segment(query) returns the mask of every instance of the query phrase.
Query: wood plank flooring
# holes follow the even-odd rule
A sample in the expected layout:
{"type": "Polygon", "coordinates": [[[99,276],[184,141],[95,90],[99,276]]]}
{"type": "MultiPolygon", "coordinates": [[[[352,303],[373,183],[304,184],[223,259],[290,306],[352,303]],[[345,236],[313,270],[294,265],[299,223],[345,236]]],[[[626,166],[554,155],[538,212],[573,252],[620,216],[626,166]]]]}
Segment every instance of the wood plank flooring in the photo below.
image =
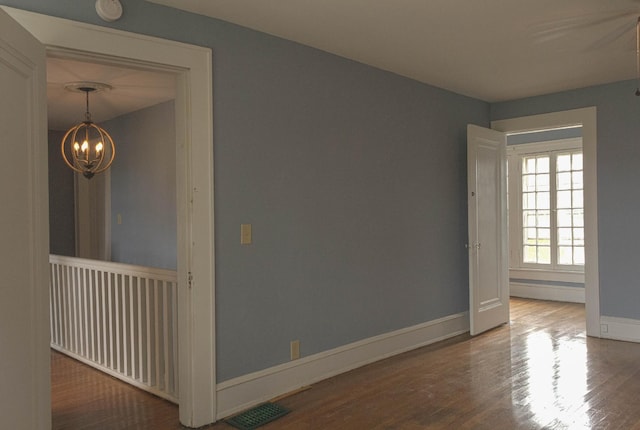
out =
{"type": "MultiPolygon", "coordinates": [[[[340,429],[594,429],[640,429],[640,344],[589,338],[585,336],[584,305],[519,299],[511,299],[511,323],[474,338],[464,335],[388,359],[318,383],[306,390],[282,399],[278,403],[292,410],[290,414],[260,428],[265,430],[340,429]]],[[[177,406],[138,390],[60,354],[52,353],[52,412],[54,429],[179,429],[177,406]]],[[[221,422],[205,428],[212,430],[233,429],[221,422]]]]}

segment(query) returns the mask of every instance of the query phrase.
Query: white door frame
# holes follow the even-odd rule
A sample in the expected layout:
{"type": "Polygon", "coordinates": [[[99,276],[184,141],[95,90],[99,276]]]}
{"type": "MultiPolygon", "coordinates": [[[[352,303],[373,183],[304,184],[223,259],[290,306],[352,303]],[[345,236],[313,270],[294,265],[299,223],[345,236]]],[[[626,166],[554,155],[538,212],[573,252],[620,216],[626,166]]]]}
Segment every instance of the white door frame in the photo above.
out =
{"type": "Polygon", "coordinates": [[[179,396],[180,422],[190,427],[199,427],[216,421],[215,324],[213,173],[212,85],[212,55],[210,49],[24,11],[6,7],[1,7],[51,51],[66,55],[76,55],[97,62],[113,62],[116,58],[123,64],[137,64],[144,69],[154,66],[159,70],[172,71],[177,75],[176,109],[178,242],[178,276],[180,288],[178,305],[179,367],[179,396]]]}
{"type": "Polygon", "coordinates": [[[598,255],[597,174],[597,117],[596,106],[578,109],[502,120],[493,121],[491,125],[493,129],[508,133],[532,131],[548,128],[555,128],[582,125],[585,201],[585,212],[584,216],[585,226],[585,291],[586,325],[587,336],[601,337],[598,255]]]}

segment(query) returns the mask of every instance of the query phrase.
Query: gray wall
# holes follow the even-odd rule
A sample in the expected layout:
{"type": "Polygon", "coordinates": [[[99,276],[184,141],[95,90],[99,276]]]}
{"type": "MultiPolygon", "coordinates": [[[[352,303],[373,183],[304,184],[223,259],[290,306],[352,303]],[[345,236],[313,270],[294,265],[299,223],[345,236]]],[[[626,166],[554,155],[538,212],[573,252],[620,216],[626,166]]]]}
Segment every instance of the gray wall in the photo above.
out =
{"type": "MultiPolygon", "coordinates": [[[[128,0],[123,19],[110,26],[213,48],[216,266],[217,368],[219,382],[288,361],[290,340],[300,339],[303,357],[361,339],[468,310],[468,257],[463,245],[467,241],[466,176],[466,123],[489,126],[489,105],[310,48],[216,20],[180,12],[138,0],[128,0]],[[253,245],[239,245],[239,224],[253,223],[253,245]]],[[[93,1],[0,0],[0,3],[107,26],[97,18],[93,1]]]]}
{"type": "Polygon", "coordinates": [[[116,158],[111,168],[111,235],[112,261],[131,264],[175,270],[177,262],[176,257],[176,216],[175,117],[174,102],[170,101],[123,116],[101,124],[111,135],[116,145],[116,158]],[[122,222],[118,225],[118,214],[122,222]]]}
{"type": "Polygon", "coordinates": [[[74,175],[72,170],[66,165],[61,156],[60,146],[64,131],[54,131],[50,130],[48,134],[49,148],[48,158],[49,200],[50,246],[50,253],[65,256],[75,256],[75,232],[74,175]]]}
{"type": "Polygon", "coordinates": [[[516,101],[492,104],[491,117],[496,120],[591,106],[597,106],[597,145],[598,206],[600,300],[601,314],[607,316],[640,319],[640,264],[640,249],[637,245],[640,241],[640,229],[637,225],[640,212],[640,146],[638,142],[640,134],[640,98],[634,96],[636,81],[627,81],[516,101]]]}

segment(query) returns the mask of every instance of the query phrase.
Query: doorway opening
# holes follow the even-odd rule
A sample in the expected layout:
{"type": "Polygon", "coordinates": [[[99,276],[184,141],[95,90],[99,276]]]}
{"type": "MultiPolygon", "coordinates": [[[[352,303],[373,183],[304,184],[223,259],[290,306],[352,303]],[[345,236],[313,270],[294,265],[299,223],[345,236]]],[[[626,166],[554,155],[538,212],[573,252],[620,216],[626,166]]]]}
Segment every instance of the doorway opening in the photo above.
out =
{"type": "Polygon", "coordinates": [[[557,129],[539,130],[523,133],[507,134],[508,183],[509,265],[510,293],[512,297],[585,303],[584,283],[585,248],[584,233],[584,195],[582,126],[557,129]]]}
{"type": "MultiPolygon", "coordinates": [[[[50,265],[52,277],[50,298],[52,348],[124,381],[173,402],[178,402],[176,298],[177,276],[177,217],[176,192],[175,73],[130,68],[119,64],[95,63],[50,52],[47,61],[47,77],[49,124],[50,265]],[[117,146],[118,161],[107,171],[88,179],[68,168],[60,155],[61,134],[78,122],[80,112],[77,94],[65,91],[66,86],[75,82],[102,84],[110,90],[94,94],[94,119],[109,132],[117,146]]],[[[54,390],[53,400],[60,398],[54,390]]]]}
{"type": "Polygon", "coordinates": [[[600,315],[599,292],[598,259],[597,208],[597,158],[596,107],[579,109],[517,118],[496,121],[492,121],[492,128],[507,134],[527,133],[539,130],[564,129],[568,128],[581,127],[582,141],[582,151],[584,203],[584,286],[586,317],[586,335],[600,337],[600,315]]]}

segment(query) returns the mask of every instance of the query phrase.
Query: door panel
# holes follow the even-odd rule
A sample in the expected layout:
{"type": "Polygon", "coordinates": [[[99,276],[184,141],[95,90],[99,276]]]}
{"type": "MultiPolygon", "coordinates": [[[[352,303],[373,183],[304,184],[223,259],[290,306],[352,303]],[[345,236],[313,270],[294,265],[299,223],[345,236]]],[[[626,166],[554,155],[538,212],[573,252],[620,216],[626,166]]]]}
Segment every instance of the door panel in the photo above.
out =
{"type": "Polygon", "coordinates": [[[506,136],[502,133],[472,125],[468,125],[468,158],[469,256],[470,326],[471,335],[475,335],[507,322],[509,318],[508,253],[506,198],[506,136]]]}
{"type": "Polygon", "coordinates": [[[0,283],[0,413],[3,428],[44,429],[51,426],[50,403],[48,273],[48,213],[45,53],[43,46],[4,12],[0,10],[0,147],[0,169],[2,176],[0,183],[0,283]]]}

